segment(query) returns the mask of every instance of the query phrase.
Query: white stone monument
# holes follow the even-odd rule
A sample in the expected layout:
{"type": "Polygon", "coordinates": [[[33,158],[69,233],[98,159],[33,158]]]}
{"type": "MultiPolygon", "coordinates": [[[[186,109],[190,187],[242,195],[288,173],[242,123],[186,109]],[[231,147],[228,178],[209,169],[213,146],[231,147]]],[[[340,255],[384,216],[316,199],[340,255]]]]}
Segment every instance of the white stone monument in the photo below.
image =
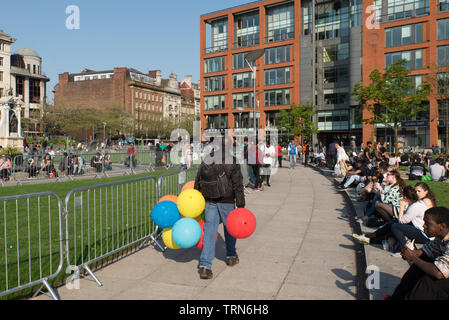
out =
{"type": "Polygon", "coordinates": [[[0,144],[4,149],[8,146],[15,147],[21,152],[23,152],[23,140],[21,124],[21,113],[23,102],[20,98],[11,96],[7,96],[3,97],[0,97],[0,144]]]}

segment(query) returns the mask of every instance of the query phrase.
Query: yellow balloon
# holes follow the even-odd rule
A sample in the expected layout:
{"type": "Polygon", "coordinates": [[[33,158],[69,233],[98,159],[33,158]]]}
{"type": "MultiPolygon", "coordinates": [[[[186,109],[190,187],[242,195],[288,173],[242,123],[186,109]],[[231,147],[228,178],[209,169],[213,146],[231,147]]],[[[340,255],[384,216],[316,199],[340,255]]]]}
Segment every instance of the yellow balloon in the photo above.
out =
{"type": "Polygon", "coordinates": [[[164,229],[162,233],[162,237],[163,241],[167,248],[177,250],[177,249],[181,249],[174,241],[172,235],[172,228],[168,228],[170,229],[164,229]]]}
{"type": "Polygon", "coordinates": [[[198,191],[194,189],[189,189],[184,191],[179,195],[177,205],[179,212],[185,217],[192,218],[196,218],[202,214],[205,208],[205,200],[202,194],[198,191]]]}

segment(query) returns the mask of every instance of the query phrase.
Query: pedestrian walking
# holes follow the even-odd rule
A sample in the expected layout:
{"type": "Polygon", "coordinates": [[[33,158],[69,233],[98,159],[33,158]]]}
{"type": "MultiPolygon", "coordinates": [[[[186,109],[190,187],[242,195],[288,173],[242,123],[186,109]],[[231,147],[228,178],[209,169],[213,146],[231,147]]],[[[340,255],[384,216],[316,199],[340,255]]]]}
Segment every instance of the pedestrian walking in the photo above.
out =
{"type": "Polygon", "coordinates": [[[221,150],[216,150],[222,153],[221,163],[217,164],[214,160],[214,150],[201,164],[195,180],[195,189],[201,192],[206,200],[205,213],[205,219],[203,243],[203,248],[200,256],[199,267],[200,279],[213,279],[212,262],[215,257],[216,237],[220,220],[223,221],[226,247],[226,264],[231,267],[239,263],[239,258],[236,251],[236,239],[230,235],[226,228],[226,220],[228,215],[236,208],[245,208],[245,202],[243,179],[240,166],[234,156],[228,155],[233,158],[233,164],[225,164],[226,155],[225,146],[223,141],[221,150]]]}
{"type": "Polygon", "coordinates": [[[295,169],[296,165],[297,151],[297,147],[293,140],[289,145],[288,148],[289,157],[290,163],[290,167],[291,169],[295,169]]]}

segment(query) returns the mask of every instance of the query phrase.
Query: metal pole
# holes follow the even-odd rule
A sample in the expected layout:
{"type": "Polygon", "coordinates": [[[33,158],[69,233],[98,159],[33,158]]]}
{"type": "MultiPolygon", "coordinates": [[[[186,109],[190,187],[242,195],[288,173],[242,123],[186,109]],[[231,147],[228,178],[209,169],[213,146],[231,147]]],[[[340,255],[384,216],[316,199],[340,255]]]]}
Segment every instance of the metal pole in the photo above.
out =
{"type": "Polygon", "coordinates": [[[257,138],[257,130],[258,128],[256,116],[256,106],[257,102],[256,91],[256,74],[257,70],[256,63],[254,60],[253,73],[253,84],[254,82],[253,95],[254,95],[253,100],[254,120],[253,118],[254,124],[253,122],[256,138],[256,143],[258,143],[257,138]]]}

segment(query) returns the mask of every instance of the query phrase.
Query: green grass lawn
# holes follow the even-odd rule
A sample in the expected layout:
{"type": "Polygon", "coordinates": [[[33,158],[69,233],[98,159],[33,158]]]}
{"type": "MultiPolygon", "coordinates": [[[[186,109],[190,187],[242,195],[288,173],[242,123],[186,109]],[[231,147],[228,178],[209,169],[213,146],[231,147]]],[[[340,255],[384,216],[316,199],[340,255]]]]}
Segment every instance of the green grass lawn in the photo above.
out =
{"type": "MultiPolygon", "coordinates": [[[[63,240],[68,236],[69,242],[69,260],[71,265],[79,265],[145,237],[154,230],[154,225],[150,224],[149,214],[157,202],[156,181],[145,177],[153,176],[157,178],[162,174],[173,172],[165,170],[131,176],[30,185],[0,188],[0,197],[46,192],[55,192],[62,200],[62,211],[65,206],[65,199],[71,190],[81,188],[70,197],[67,204],[68,214],[68,231],[63,219],[63,240]],[[84,191],[84,187],[104,185],[108,185],[84,191]],[[119,183],[133,179],[138,179],[133,182],[119,183]]],[[[0,201],[0,292],[28,283],[56,272],[59,264],[60,252],[58,214],[58,203],[55,197],[43,196],[29,199],[0,201]]],[[[161,186],[161,196],[168,194],[179,194],[183,184],[179,184],[178,174],[164,177],[161,186]]],[[[16,299],[28,296],[38,288],[32,288],[15,293],[0,299],[16,299]]],[[[67,265],[65,257],[62,270],[52,283],[60,283],[70,275],[65,273],[67,265]]],[[[192,171],[186,174],[186,182],[194,180],[196,172],[192,171]]]]}

